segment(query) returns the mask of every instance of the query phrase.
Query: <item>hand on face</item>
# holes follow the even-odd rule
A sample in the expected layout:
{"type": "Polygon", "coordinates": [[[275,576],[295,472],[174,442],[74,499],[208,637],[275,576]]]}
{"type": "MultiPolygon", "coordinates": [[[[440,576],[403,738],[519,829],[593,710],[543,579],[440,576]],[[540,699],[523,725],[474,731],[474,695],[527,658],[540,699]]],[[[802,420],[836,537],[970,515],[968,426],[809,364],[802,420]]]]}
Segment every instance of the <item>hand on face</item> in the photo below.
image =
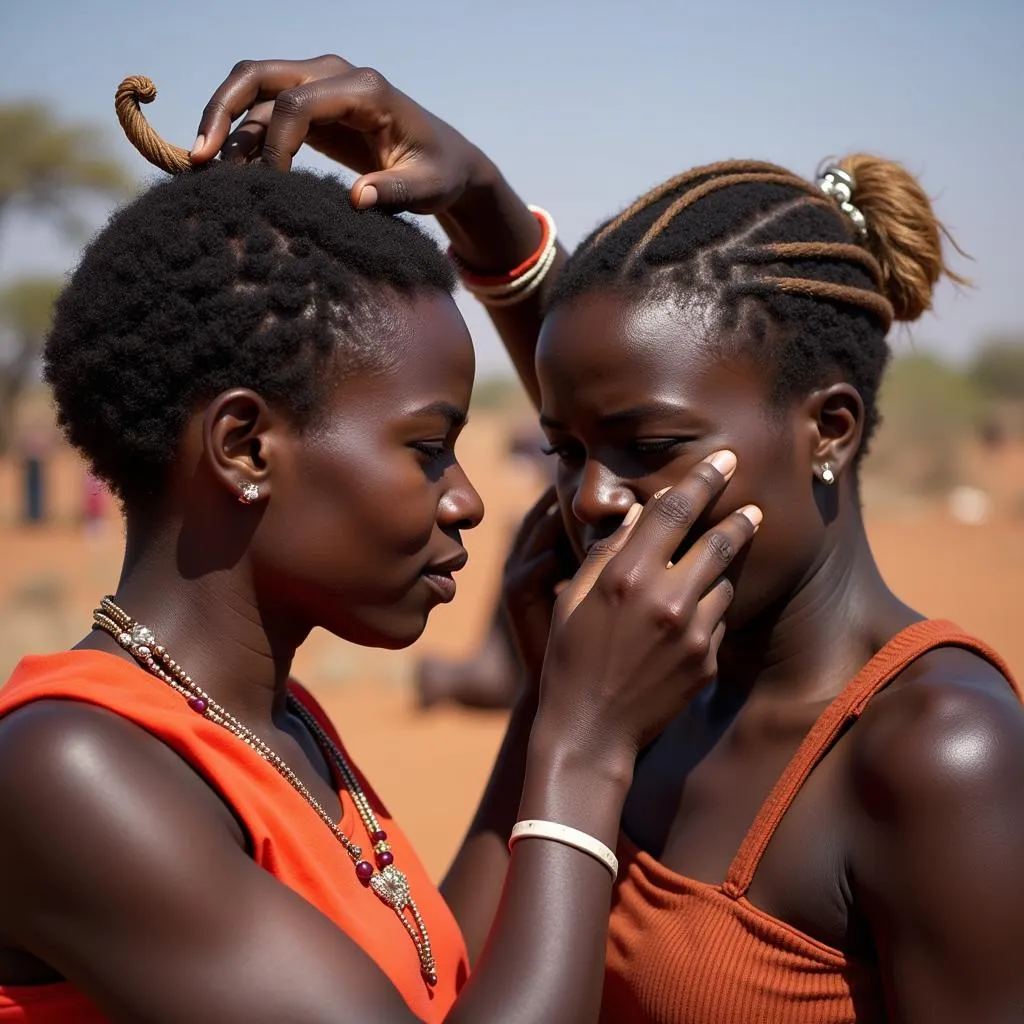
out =
{"type": "Polygon", "coordinates": [[[556,490],[553,486],[548,488],[524,518],[505,566],[503,585],[503,599],[525,674],[525,682],[529,693],[535,691],[539,683],[558,589],[569,581],[579,567],[560,512],[556,490]]]}
{"type": "Polygon", "coordinates": [[[691,527],[724,488],[736,465],[733,454],[720,451],[695,467],[681,483],[656,495],[642,510],[635,504],[617,532],[605,541],[595,544],[573,580],[557,599],[541,684],[541,714],[586,731],[590,740],[630,759],[657,735],[717,673],[717,653],[725,632],[723,619],[734,591],[722,574],[755,534],[762,512],[749,505],[725,518],[691,546],[677,564],[670,563],[691,527]]]}
{"type": "Polygon", "coordinates": [[[337,55],[303,60],[242,61],[238,63],[204,109],[192,155],[193,163],[204,164],[220,153],[223,159],[240,162],[261,161],[287,171],[303,142],[362,175],[352,186],[353,203],[361,208],[376,206],[395,211],[406,210],[418,213],[439,213],[454,204],[488,169],[486,158],[454,129],[415,103],[372,69],[355,67],[337,55]],[[232,131],[232,123],[242,116],[241,124],[232,131]]]}

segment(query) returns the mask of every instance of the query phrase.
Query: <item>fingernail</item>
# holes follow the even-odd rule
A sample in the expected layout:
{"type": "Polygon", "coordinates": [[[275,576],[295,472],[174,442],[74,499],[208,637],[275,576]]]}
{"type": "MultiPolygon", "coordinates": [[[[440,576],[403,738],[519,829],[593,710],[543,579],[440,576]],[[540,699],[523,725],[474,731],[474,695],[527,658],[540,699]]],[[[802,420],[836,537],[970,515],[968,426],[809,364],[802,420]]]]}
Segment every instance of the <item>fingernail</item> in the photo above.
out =
{"type": "Polygon", "coordinates": [[[622,525],[627,527],[632,525],[637,519],[641,513],[643,506],[638,503],[634,503],[627,512],[624,517],[622,525]]]}
{"type": "Polygon", "coordinates": [[[378,200],[378,190],[372,185],[366,185],[361,191],[357,203],[358,209],[366,209],[375,205],[378,200]]]}
{"type": "Polygon", "coordinates": [[[711,455],[706,460],[717,469],[726,480],[730,479],[736,469],[737,463],[737,458],[735,454],[728,450],[722,450],[711,455]]]}
{"type": "Polygon", "coordinates": [[[763,519],[763,514],[759,507],[755,505],[748,505],[738,510],[740,514],[747,518],[753,527],[755,533],[763,519]]]}
{"type": "Polygon", "coordinates": [[[199,150],[205,146],[205,134],[199,134],[196,139],[190,153],[191,156],[196,156],[199,150]]]}
{"type": "Polygon", "coordinates": [[[671,490],[671,486],[660,489],[652,496],[652,500],[658,499],[671,490]]]}

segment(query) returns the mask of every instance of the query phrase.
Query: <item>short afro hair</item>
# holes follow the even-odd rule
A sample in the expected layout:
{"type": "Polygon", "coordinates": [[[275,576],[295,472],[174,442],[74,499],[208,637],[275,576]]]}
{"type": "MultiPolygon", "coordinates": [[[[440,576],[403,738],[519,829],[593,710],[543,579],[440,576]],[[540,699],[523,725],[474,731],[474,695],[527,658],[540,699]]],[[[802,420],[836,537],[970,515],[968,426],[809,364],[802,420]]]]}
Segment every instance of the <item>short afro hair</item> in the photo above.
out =
{"type": "Polygon", "coordinates": [[[371,367],[386,355],[374,336],[375,312],[382,303],[432,290],[452,294],[455,284],[454,269],[434,241],[410,222],[372,210],[354,210],[347,187],[337,178],[300,171],[284,173],[266,167],[219,164],[157,184],[118,212],[88,247],[58,303],[44,354],[45,380],[52,386],[60,424],[68,438],[128,508],[159,497],[187,421],[202,404],[231,387],[249,387],[289,415],[300,430],[314,419],[329,370],[346,371],[371,367]]]}

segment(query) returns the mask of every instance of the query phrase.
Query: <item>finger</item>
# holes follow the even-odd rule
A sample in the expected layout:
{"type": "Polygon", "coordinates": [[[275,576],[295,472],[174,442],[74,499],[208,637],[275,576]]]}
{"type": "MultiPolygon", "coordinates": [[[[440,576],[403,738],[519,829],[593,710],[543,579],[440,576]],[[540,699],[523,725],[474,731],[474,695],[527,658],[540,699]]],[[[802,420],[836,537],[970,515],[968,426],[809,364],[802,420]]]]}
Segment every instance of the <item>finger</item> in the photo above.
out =
{"type": "Polygon", "coordinates": [[[721,494],[736,468],[736,457],[731,451],[720,451],[713,454],[690,470],[681,482],[656,494],[647,504],[617,563],[618,570],[630,576],[644,576],[656,568],[663,569],[670,562],[696,521],[709,505],[721,494]]]}
{"type": "Polygon", "coordinates": [[[530,595],[526,600],[533,600],[533,595],[546,593],[553,598],[555,586],[564,579],[560,563],[553,551],[548,551],[516,567],[506,580],[506,589],[512,601],[516,602],[524,592],[530,595]]]}
{"type": "Polygon", "coordinates": [[[276,98],[264,145],[262,161],[286,171],[290,166],[292,158],[304,142],[310,126],[316,124],[339,123],[358,132],[375,133],[385,127],[392,114],[389,101],[391,91],[389,83],[375,71],[359,68],[331,78],[319,79],[281,91],[276,98]]]}
{"type": "Polygon", "coordinates": [[[204,109],[192,153],[193,160],[198,163],[208,161],[219,151],[231,130],[231,123],[261,100],[273,100],[282,91],[299,86],[312,78],[338,75],[351,68],[350,64],[339,57],[326,56],[308,60],[243,61],[236,64],[229,75],[214,93],[204,109]]]}
{"type": "Polygon", "coordinates": [[[551,515],[553,511],[557,511],[557,493],[554,486],[549,486],[537,500],[524,516],[516,535],[516,543],[527,538],[539,524],[543,522],[551,515]]]}
{"type": "Polygon", "coordinates": [[[351,191],[353,204],[360,209],[375,207],[392,212],[410,211],[416,213],[428,213],[444,204],[447,194],[442,188],[436,169],[432,170],[429,166],[412,164],[399,170],[377,171],[362,176],[354,182],[351,191]]]}
{"type": "Polygon", "coordinates": [[[635,528],[643,510],[641,505],[633,503],[616,532],[606,539],[595,544],[591,548],[576,574],[559,597],[560,605],[560,616],[564,621],[585,598],[607,564],[616,557],[626,544],[635,528]]]}
{"type": "Polygon", "coordinates": [[[273,115],[274,101],[265,101],[257,104],[246,113],[241,123],[229,134],[220,151],[220,158],[233,163],[250,162],[260,154],[268,125],[273,115]]]}
{"type": "Polygon", "coordinates": [[[712,589],[737,556],[749,543],[757,531],[762,520],[762,511],[756,505],[747,505],[728,516],[698,539],[674,567],[665,575],[663,584],[677,593],[682,592],[688,593],[693,600],[712,589]]]}
{"type": "Polygon", "coordinates": [[[719,650],[726,634],[726,626],[723,620],[733,600],[734,592],[732,584],[726,578],[720,578],[697,604],[690,620],[690,627],[685,635],[685,642],[691,645],[694,653],[709,670],[706,674],[707,677],[713,676],[719,650]]]}
{"type": "Polygon", "coordinates": [[[520,557],[528,559],[542,552],[547,552],[561,562],[563,553],[565,529],[559,507],[555,505],[548,509],[544,515],[537,521],[524,539],[520,549],[520,557]]]}

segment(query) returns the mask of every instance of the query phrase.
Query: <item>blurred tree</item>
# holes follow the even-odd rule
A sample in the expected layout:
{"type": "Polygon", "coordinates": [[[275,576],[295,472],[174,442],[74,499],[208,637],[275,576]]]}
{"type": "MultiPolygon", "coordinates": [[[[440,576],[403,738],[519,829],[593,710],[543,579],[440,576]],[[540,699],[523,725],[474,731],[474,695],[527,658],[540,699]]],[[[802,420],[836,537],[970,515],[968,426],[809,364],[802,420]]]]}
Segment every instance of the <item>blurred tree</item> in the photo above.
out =
{"type": "Polygon", "coordinates": [[[50,277],[21,278],[0,288],[0,454],[8,452],[13,436],[17,400],[36,378],[37,362],[52,319],[53,307],[63,285],[62,279],[50,277]]]}
{"type": "Polygon", "coordinates": [[[87,196],[116,199],[132,191],[133,182],[119,163],[109,155],[105,137],[91,126],[61,123],[46,105],[32,101],[0,103],[0,218],[16,207],[56,220],[59,228],[74,234],[81,230],[82,222],[76,211],[78,203],[87,196]]]}
{"type": "MultiPolygon", "coordinates": [[[[54,222],[58,229],[77,241],[86,226],[80,213],[82,201],[90,198],[115,199],[130,193],[135,185],[120,164],[108,154],[104,135],[88,125],[62,123],[46,105],[31,101],[0,103],[0,232],[5,226],[5,219],[13,210],[54,222]]],[[[11,282],[0,291],[0,456],[10,445],[16,400],[34,380],[38,357],[50,321],[52,305],[61,287],[60,279],[32,278],[11,282]]]]}
{"type": "Polygon", "coordinates": [[[971,367],[971,376],[978,388],[987,398],[1017,401],[1024,401],[1024,338],[1003,337],[990,340],[979,348],[971,367]]]}

